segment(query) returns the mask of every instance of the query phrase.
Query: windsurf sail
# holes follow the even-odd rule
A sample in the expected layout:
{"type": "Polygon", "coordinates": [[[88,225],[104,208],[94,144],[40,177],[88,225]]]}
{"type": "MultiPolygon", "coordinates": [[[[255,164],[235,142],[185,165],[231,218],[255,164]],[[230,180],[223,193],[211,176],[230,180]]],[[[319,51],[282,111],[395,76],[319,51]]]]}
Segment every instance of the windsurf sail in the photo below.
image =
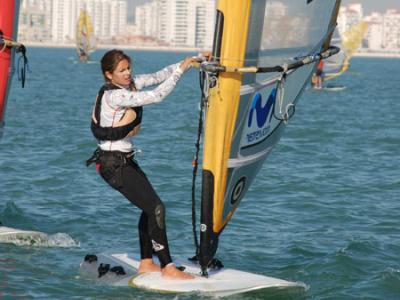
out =
{"type": "Polygon", "coordinates": [[[81,10],[79,18],[77,24],[76,41],[77,45],[77,53],[80,60],[84,62],[88,61],[90,57],[90,53],[92,53],[96,48],[96,41],[93,28],[88,12],[85,10],[81,10]]]}
{"type": "Polygon", "coordinates": [[[24,86],[26,66],[27,60],[25,55],[26,49],[21,43],[17,42],[18,24],[20,1],[18,0],[11,0],[7,1],[0,1],[0,138],[4,124],[5,113],[7,100],[14,71],[14,64],[15,52],[18,51],[22,53],[23,62],[23,66],[18,75],[21,76],[22,84],[24,86]]]}
{"type": "Polygon", "coordinates": [[[336,24],[340,0],[328,0],[324,1],[308,0],[299,1],[287,0],[272,1],[262,0],[219,0],[217,4],[217,14],[213,50],[214,61],[201,63],[203,90],[202,108],[205,113],[204,137],[202,167],[202,184],[200,228],[200,243],[197,249],[197,256],[204,275],[213,264],[218,245],[219,236],[232,217],[268,155],[280,139],[288,122],[295,111],[296,105],[305,86],[308,82],[316,65],[320,60],[338,52],[338,48],[330,47],[330,40],[336,24]]]}
{"type": "Polygon", "coordinates": [[[341,48],[341,52],[339,54],[332,57],[327,60],[325,65],[324,72],[325,72],[324,81],[327,81],[335,78],[343,74],[349,69],[350,61],[354,54],[360,46],[364,37],[367,32],[368,28],[368,22],[362,21],[351,27],[341,35],[336,30],[336,38],[331,42],[341,48]]]}

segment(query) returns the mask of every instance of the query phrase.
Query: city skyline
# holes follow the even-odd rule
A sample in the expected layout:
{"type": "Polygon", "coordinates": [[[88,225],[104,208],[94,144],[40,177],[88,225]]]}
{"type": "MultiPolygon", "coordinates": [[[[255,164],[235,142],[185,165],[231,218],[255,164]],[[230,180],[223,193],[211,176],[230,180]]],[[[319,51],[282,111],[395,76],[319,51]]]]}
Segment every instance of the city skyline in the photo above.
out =
{"type": "MultiPolygon", "coordinates": [[[[368,14],[375,12],[383,13],[389,9],[395,9],[400,10],[400,0],[379,0],[381,1],[373,0],[342,0],[341,5],[344,6],[351,4],[358,4],[356,3],[362,4],[365,13],[368,14]]],[[[128,20],[133,23],[135,16],[135,10],[136,6],[138,6],[151,1],[152,0],[126,0],[128,5],[128,20]]]]}
{"type": "MultiPolygon", "coordinates": [[[[25,0],[21,6],[21,14],[19,32],[20,38],[26,41],[65,44],[74,44],[76,36],[76,26],[79,10],[84,5],[88,10],[98,44],[131,44],[149,47],[159,46],[172,47],[187,47],[208,48],[212,46],[214,26],[215,8],[215,0],[185,0],[153,1],[136,0],[135,4],[144,3],[135,7],[135,23],[128,21],[127,13],[130,9],[126,0],[59,0],[55,3],[50,0],[25,0]]],[[[354,0],[343,0],[338,19],[338,30],[342,34],[356,24],[363,20],[371,25],[362,44],[365,49],[377,51],[400,51],[400,39],[398,33],[400,29],[400,10],[388,9],[383,5],[379,8],[387,11],[369,11],[364,5],[369,5],[365,0],[364,4],[354,0]]],[[[270,11],[270,17],[282,13],[280,9],[281,1],[271,1],[270,11]]],[[[385,4],[390,6],[391,0],[386,0],[385,4]]]]}

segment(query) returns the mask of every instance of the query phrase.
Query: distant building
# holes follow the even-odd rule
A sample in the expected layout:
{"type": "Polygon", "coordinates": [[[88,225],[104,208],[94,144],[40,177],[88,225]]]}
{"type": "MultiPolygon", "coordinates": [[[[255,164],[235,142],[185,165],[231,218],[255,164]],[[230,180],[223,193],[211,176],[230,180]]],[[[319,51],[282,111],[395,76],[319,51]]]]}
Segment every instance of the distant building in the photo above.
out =
{"type": "Polygon", "coordinates": [[[27,40],[47,42],[51,40],[51,0],[24,0],[21,4],[20,12],[19,25],[19,39],[23,40],[27,40]]]}
{"type": "Polygon", "coordinates": [[[368,44],[368,48],[372,50],[400,50],[400,12],[395,10],[389,10],[384,14],[374,13],[364,18],[369,24],[369,31],[367,36],[368,44]]]}
{"type": "Polygon", "coordinates": [[[400,12],[396,10],[389,10],[383,14],[375,12],[367,16],[363,15],[362,4],[351,4],[340,8],[338,19],[338,31],[342,34],[352,26],[363,20],[368,23],[368,31],[363,43],[363,48],[367,48],[368,50],[381,52],[385,50],[391,51],[400,49],[400,12]]]}
{"type": "Polygon", "coordinates": [[[368,48],[372,50],[379,50],[383,49],[384,41],[383,43],[384,38],[383,33],[383,16],[378,13],[374,13],[370,15],[365,17],[365,21],[367,22],[369,26],[367,36],[366,38],[367,42],[366,48],[368,48]]]}
{"type": "Polygon", "coordinates": [[[136,23],[138,31],[140,35],[153,37],[172,46],[182,46],[204,48],[211,48],[213,40],[214,25],[215,19],[215,0],[154,0],[136,8],[136,23]]]}
{"type": "Polygon", "coordinates": [[[73,41],[75,37],[76,31],[76,25],[78,17],[78,11],[76,1],[60,0],[53,0],[51,4],[51,22],[52,42],[61,43],[69,43],[73,41]]]}
{"type": "Polygon", "coordinates": [[[341,35],[354,25],[357,24],[362,21],[363,17],[363,12],[362,5],[360,4],[350,4],[352,5],[345,6],[341,6],[339,11],[338,20],[338,30],[341,35]]]}
{"type": "Polygon", "coordinates": [[[95,36],[99,38],[107,38],[111,39],[112,36],[123,33],[127,24],[127,6],[126,1],[120,0],[53,0],[53,24],[52,28],[54,41],[65,41],[74,40],[76,35],[76,24],[81,10],[84,9],[88,12],[93,26],[95,36]]]}
{"type": "Polygon", "coordinates": [[[394,10],[389,10],[384,14],[383,19],[383,47],[387,49],[400,49],[400,11],[394,10]]]}
{"type": "Polygon", "coordinates": [[[215,4],[214,0],[210,0],[206,1],[199,1],[196,7],[195,16],[195,47],[206,48],[211,49],[213,41],[215,24],[215,4]]]}
{"type": "Polygon", "coordinates": [[[96,37],[111,40],[113,36],[123,34],[127,25],[127,4],[125,0],[23,0],[21,5],[20,16],[19,34],[21,39],[29,41],[44,41],[58,43],[70,43],[75,41],[76,35],[76,27],[81,9],[86,9],[91,19],[96,37]]]}
{"type": "Polygon", "coordinates": [[[145,5],[139,6],[136,8],[135,15],[135,21],[138,35],[152,37],[158,37],[158,26],[159,28],[158,19],[158,3],[155,1],[149,3],[145,5]]]}

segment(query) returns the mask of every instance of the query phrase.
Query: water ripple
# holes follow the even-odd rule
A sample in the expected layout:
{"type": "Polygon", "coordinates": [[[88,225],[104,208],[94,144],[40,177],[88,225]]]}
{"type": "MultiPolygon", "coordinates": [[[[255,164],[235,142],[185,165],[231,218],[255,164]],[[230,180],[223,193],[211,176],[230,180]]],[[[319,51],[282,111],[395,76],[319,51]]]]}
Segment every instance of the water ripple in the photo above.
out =
{"type": "MultiPolygon", "coordinates": [[[[340,93],[314,93],[306,91],[301,99],[281,141],[268,159],[221,237],[217,255],[226,266],[305,283],[310,288],[304,292],[296,291],[292,293],[265,291],[235,296],[231,299],[400,299],[398,252],[400,220],[398,216],[400,183],[399,169],[400,125],[396,112],[400,110],[397,81],[390,77],[400,69],[400,60],[352,59],[351,71],[337,79],[347,90],[340,93]]],[[[74,49],[34,49],[30,50],[31,73],[25,89],[13,86],[7,108],[6,126],[0,144],[0,220],[7,226],[44,232],[50,237],[58,233],[65,233],[71,240],[71,249],[56,246],[32,247],[0,244],[0,269],[13,268],[13,272],[0,272],[0,281],[8,284],[2,295],[9,298],[18,297],[31,299],[208,299],[198,295],[164,295],[127,288],[118,288],[95,284],[78,276],[79,263],[86,254],[112,250],[119,252],[139,252],[137,228],[139,212],[122,196],[107,186],[92,167],[86,168],[85,163],[96,147],[96,142],[91,135],[89,127],[91,108],[102,78],[99,64],[76,64],[74,49]],[[42,63],[52,57],[52,64],[42,63]],[[29,292],[25,287],[29,278],[29,292]]],[[[145,107],[141,134],[135,137],[135,146],[143,151],[137,159],[166,205],[168,233],[172,256],[191,257],[194,253],[191,219],[191,190],[192,162],[197,131],[199,90],[197,74],[193,70],[185,75],[174,92],[161,104],[145,107]]],[[[132,51],[135,72],[156,71],[161,66],[180,60],[184,54],[132,51]]],[[[98,61],[104,50],[94,52],[93,59],[98,61]]]]}

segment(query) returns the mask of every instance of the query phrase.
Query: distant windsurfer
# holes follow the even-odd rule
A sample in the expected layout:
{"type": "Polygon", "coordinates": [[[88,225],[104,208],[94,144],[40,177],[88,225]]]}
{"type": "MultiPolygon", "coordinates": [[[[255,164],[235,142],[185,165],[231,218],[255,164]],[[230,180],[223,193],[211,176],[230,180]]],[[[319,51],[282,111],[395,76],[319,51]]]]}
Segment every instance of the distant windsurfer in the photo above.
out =
{"type": "Polygon", "coordinates": [[[312,79],[312,85],[314,89],[322,89],[323,85],[324,74],[323,70],[324,66],[324,61],[322,60],[321,59],[316,68],[316,72],[313,74],[312,79]]]}
{"type": "Polygon", "coordinates": [[[192,279],[193,276],[179,270],[172,262],[169,250],[165,222],[165,206],[154,190],[145,174],[134,159],[133,145],[131,138],[139,132],[142,115],[142,106],[160,102],[173,90],[183,73],[190,68],[194,58],[188,57],[179,63],[171,65],[153,74],[138,75],[132,78],[131,59],[123,52],[119,50],[111,50],[104,55],[101,61],[101,67],[106,82],[99,91],[92,115],[92,132],[99,142],[98,148],[88,163],[96,162],[96,168],[104,180],[112,187],[120,192],[133,204],[142,210],[138,226],[141,251],[141,259],[138,271],[139,273],[160,271],[165,278],[176,279],[192,279]],[[160,267],[152,260],[153,250],[160,260],[160,267]],[[140,91],[143,87],[158,85],[155,89],[148,91],[140,91]]]}

